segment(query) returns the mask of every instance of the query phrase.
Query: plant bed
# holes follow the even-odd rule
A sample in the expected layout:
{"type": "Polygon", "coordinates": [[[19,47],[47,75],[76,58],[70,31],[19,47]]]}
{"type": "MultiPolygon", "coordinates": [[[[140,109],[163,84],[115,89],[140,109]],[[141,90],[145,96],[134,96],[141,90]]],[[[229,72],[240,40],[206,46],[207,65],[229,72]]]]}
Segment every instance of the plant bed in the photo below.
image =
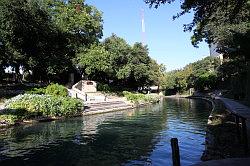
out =
{"type": "Polygon", "coordinates": [[[138,107],[140,106],[144,106],[150,104],[156,103],[160,101],[160,96],[156,95],[144,94],[138,93],[134,93],[126,91],[123,91],[123,94],[125,98],[135,106],[138,107]]]}
{"type": "Polygon", "coordinates": [[[7,125],[11,125],[19,123],[30,123],[42,121],[49,121],[64,118],[77,116],[81,115],[81,112],[83,108],[83,104],[80,100],[71,98],[70,97],[66,97],[47,95],[27,94],[19,95],[15,97],[8,100],[5,104],[5,109],[0,112],[0,123],[2,126],[7,125]]]}

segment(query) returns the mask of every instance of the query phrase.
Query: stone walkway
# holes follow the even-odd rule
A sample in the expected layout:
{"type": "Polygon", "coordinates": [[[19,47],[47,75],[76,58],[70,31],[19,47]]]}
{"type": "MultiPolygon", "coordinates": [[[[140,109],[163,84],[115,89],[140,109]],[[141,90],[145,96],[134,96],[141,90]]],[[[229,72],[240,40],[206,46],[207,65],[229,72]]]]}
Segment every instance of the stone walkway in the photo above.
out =
{"type": "Polygon", "coordinates": [[[227,109],[234,114],[238,115],[247,119],[248,120],[250,120],[250,108],[242,104],[241,104],[238,102],[231,99],[219,97],[215,97],[215,99],[221,100],[224,104],[227,109]]]}

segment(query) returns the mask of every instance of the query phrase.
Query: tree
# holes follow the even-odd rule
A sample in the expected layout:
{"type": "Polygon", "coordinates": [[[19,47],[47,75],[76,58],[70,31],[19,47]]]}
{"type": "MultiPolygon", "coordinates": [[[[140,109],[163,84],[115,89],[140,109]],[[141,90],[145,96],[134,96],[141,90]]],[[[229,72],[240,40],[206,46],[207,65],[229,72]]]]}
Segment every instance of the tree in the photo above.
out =
{"type": "Polygon", "coordinates": [[[90,48],[85,51],[78,54],[77,57],[78,64],[80,68],[82,68],[83,71],[89,78],[97,80],[102,80],[102,81],[107,83],[108,81],[109,76],[112,71],[111,64],[109,58],[109,53],[103,46],[99,45],[92,45],[90,48]]]}
{"type": "MultiPolygon", "coordinates": [[[[177,18],[187,13],[194,12],[193,22],[184,25],[184,31],[193,31],[192,42],[196,47],[198,43],[204,39],[209,43],[218,43],[218,48],[221,52],[228,53],[228,51],[237,50],[243,53],[245,48],[246,41],[250,42],[249,36],[249,32],[250,28],[249,24],[250,12],[250,1],[248,0],[211,0],[204,1],[198,0],[185,0],[181,2],[181,11],[173,18],[177,18]],[[240,35],[241,39],[238,40],[240,35]],[[245,42],[239,42],[244,40],[245,42]]],[[[160,4],[171,3],[176,0],[143,0],[147,3],[157,8],[160,4]]],[[[241,55],[239,56],[246,56],[247,54],[241,55]]]]}
{"type": "Polygon", "coordinates": [[[166,73],[165,76],[163,83],[162,83],[164,88],[168,90],[170,89],[171,90],[175,89],[176,91],[181,92],[188,90],[190,88],[196,88],[194,89],[203,91],[205,89],[211,90],[216,89],[219,83],[219,76],[217,75],[220,63],[218,58],[211,57],[207,57],[203,59],[193,63],[187,65],[182,69],[180,70],[176,70],[166,73]]]}
{"type": "Polygon", "coordinates": [[[0,41],[2,44],[0,52],[1,52],[1,56],[7,57],[4,63],[7,66],[14,66],[18,75],[20,65],[26,70],[31,70],[36,80],[41,78],[43,80],[49,79],[55,79],[61,76],[61,78],[65,78],[65,73],[74,70],[72,61],[79,50],[87,48],[98,40],[102,35],[102,23],[101,14],[97,9],[92,6],[87,5],[78,0],[72,0],[67,2],[59,0],[22,0],[18,1],[12,0],[0,0],[0,41]],[[79,5],[79,10],[75,9],[79,5]]]}
{"type": "Polygon", "coordinates": [[[165,66],[162,64],[159,65],[156,61],[152,59],[149,64],[150,71],[149,74],[149,85],[157,85],[159,90],[160,87],[162,82],[163,82],[165,70],[166,70],[165,66]]]}
{"type": "Polygon", "coordinates": [[[102,31],[103,27],[102,22],[102,14],[93,6],[85,4],[83,0],[69,0],[65,1],[59,0],[46,0],[46,4],[49,12],[56,26],[66,35],[69,41],[70,45],[76,53],[79,49],[79,48],[88,46],[89,48],[93,43],[97,43],[102,36],[102,31]]]}
{"type": "MultiPolygon", "coordinates": [[[[54,34],[55,30],[50,20],[48,20],[49,16],[45,9],[40,7],[39,1],[30,1],[22,0],[18,1],[10,0],[2,0],[0,3],[0,38],[4,48],[4,55],[7,55],[7,59],[6,64],[14,67],[17,74],[19,73],[19,67],[22,66],[28,69],[33,68],[35,65],[38,69],[41,63],[40,58],[48,56],[47,51],[52,49],[52,37],[59,37],[54,34]]],[[[54,41],[53,44],[57,44],[54,41]]]]}
{"type": "Polygon", "coordinates": [[[129,55],[131,51],[131,46],[123,39],[114,34],[112,34],[112,35],[104,40],[103,43],[102,43],[105,48],[110,54],[110,60],[113,72],[110,79],[111,79],[116,82],[118,82],[127,78],[128,78],[131,72],[131,71],[128,65],[127,67],[128,59],[129,55]]]}

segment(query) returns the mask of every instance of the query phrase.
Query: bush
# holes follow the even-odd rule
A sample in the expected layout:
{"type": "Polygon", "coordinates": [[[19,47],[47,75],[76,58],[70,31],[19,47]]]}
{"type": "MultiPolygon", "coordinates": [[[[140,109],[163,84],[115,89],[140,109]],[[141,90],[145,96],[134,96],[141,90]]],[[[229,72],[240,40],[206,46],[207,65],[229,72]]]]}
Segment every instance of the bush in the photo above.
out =
{"type": "Polygon", "coordinates": [[[31,90],[26,92],[28,94],[37,94],[41,95],[43,94],[56,96],[60,96],[64,97],[68,96],[68,92],[67,88],[62,85],[60,85],[56,83],[57,84],[51,84],[44,88],[35,88],[31,90]]]}
{"type": "Polygon", "coordinates": [[[45,94],[46,88],[34,88],[26,92],[28,94],[39,94],[40,95],[45,94]]]}
{"type": "Polygon", "coordinates": [[[14,109],[5,109],[1,111],[0,114],[0,123],[3,124],[9,124],[7,125],[15,124],[16,121],[24,119],[24,118],[26,115],[27,111],[22,109],[12,110],[14,109]]]}
{"type": "Polygon", "coordinates": [[[132,93],[127,91],[123,91],[123,94],[125,98],[129,101],[133,102],[134,103],[155,103],[159,101],[159,96],[155,95],[147,95],[139,93],[132,93]]]}
{"type": "Polygon", "coordinates": [[[4,115],[5,114],[2,115],[1,113],[0,118],[0,124],[12,125],[15,124],[16,121],[19,120],[17,116],[15,115],[8,115],[10,114],[4,115]]]}
{"type": "Polygon", "coordinates": [[[99,83],[97,85],[97,91],[110,92],[112,91],[111,87],[107,84],[103,84],[99,83]]]}
{"type": "Polygon", "coordinates": [[[5,107],[8,109],[25,110],[28,112],[23,115],[27,118],[35,116],[73,116],[80,112],[82,110],[83,104],[80,100],[68,97],[55,96],[49,95],[35,95],[25,94],[23,95],[19,95],[7,101],[5,107]]]}
{"type": "Polygon", "coordinates": [[[62,85],[60,85],[56,83],[57,84],[51,84],[48,86],[47,87],[45,91],[45,94],[50,95],[56,96],[60,96],[64,97],[68,96],[68,92],[67,88],[62,85]]]}

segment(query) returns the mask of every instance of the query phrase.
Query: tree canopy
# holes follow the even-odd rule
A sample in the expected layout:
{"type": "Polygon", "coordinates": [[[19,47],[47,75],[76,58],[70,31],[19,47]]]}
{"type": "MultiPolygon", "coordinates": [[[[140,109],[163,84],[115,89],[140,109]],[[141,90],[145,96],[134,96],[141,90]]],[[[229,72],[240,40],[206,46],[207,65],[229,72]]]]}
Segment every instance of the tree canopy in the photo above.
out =
{"type": "Polygon", "coordinates": [[[66,2],[59,0],[18,0],[0,0],[0,62],[1,66],[11,66],[16,68],[16,73],[18,73],[21,65],[25,71],[32,71],[34,77],[39,76],[43,79],[50,78],[54,78],[59,75],[73,69],[72,59],[74,59],[77,52],[82,49],[90,47],[91,43],[96,43],[102,36],[102,18],[101,13],[95,7],[90,6],[79,0],[70,0],[66,2]]]}
{"type": "Polygon", "coordinates": [[[179,92],[182,92],[187,90],[190,88],[194,88],[197,90],[201,90],[201,91],[205,89],[210,90],[216,89],[218,85],[218,81],[220,81],[220,76],[219,78],[218,72],[220,64],[220,60],[217,58],[211,57],[207,57],[203,59],[193,63],[186,65],[183,69],[171,71],[171,72],[166,73],[164,78],[161,84],[164,88],[168,90],[170,89],[175,90],[179,92]]]}
{"type": "Polygon", "coordinates": [[[90,79],[94,79],[99,81],[103,83],[109,84],[111,81],[113,86],[114,85],[126,87],[135,89],[138,87],[143,87],[153,85],[159,85],[160,80],[165,69],[163,65],[159,65],[156,61],[152,59],[149,55],[147,46],[142,45],[142,43],[137,43],[130,45],[123,39],[114,34],[113,34],[107,38],[97,46],[95,45],[88,49],[78,54],[77,63],[83,73],[90,79]]]}

